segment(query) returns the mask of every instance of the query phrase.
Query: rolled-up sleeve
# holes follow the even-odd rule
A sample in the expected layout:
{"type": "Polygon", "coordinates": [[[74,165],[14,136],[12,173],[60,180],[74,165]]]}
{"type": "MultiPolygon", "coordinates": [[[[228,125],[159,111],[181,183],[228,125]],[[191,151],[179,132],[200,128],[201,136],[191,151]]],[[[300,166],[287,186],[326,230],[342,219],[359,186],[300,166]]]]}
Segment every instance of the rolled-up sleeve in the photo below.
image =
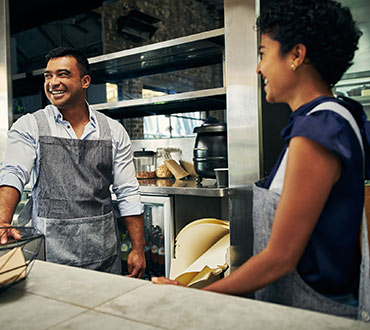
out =
{"type": "Polygon", "coordinates": [[[37,155],[37,147],[38,133],[37,124],[34,119],[33,116],[28,114],[18,119],[9,130],[4,159],[1,164],[0,171],[0,186],[11,186],[17,189],[21,194],[24,187],[30,180],[31,173],[33,169],[37,155]]]}
{"type": "Polygon", "coordinates": [[[139,186],[138,182],[136,178],[130,139],[127,133],[121,124],[112,121],[110,124],[113,136],[112,144],[113,142],[113,191],[116,195],[119,209],[121,216],[125,216],[138,215],[143,213],[144,207],[141,201],[139,186]]]}

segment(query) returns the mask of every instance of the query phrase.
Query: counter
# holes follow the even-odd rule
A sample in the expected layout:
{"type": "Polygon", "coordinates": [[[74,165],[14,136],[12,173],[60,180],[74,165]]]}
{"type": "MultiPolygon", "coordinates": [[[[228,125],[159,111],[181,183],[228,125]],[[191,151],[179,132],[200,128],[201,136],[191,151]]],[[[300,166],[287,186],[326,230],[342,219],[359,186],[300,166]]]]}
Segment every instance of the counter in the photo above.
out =
{"type": "Polygon", "coordinates": [[[369,329],[370,325],[357,321],[253,300],[180,287],[163,285],[154,285],[147,281],[44,262],[36,260],[27,279],[0,293],[0,322],[7,330],[18,329],[90,329],[141,329],[145,330],[154,329],[292,329],[308,330],[317,329],[369,329]]]}
{"type": "Polygon", "coordinates": [[[140,191],[144,194],[167,195],[190,195],[194,196],[215,197],[223,197],[227,196],[229,189],[227,188],[216,188],[216,179],[203,179],[201,186],[198,186],[195,179],[181,180],[176,180],[172,178],[166,179],[139,179],[140,191]]]}

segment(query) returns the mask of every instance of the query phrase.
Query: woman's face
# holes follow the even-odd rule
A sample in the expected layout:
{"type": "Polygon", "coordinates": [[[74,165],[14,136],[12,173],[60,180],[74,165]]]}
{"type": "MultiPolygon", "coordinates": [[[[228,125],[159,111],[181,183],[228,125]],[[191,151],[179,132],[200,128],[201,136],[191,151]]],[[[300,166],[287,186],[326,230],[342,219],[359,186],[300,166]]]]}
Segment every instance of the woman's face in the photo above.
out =
{"type": "Polygon", "coordinates": [[[292,58],[289,52],[284,55],[280,55],[280,43],[272,39],[266,34],[262,34],[261,39],[260,50],[259,48],[261,58],[256,71],[263,77],[265,86],[264,89],[266,93],[266,100],[271,103],[276,102],[280,102],[289,103],[290,98],[293,91],[294,83],[294,73],[291,67],[292,62],[292,58]]]}

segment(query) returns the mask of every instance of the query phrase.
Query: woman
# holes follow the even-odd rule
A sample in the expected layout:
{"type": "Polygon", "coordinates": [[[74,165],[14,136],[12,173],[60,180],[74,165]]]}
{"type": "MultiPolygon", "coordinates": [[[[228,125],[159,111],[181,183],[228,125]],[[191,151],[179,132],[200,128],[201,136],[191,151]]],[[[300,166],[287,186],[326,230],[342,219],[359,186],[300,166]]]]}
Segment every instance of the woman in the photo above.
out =
{"type": "MultiPolygon", "coordinates": [[[[351,64],[361,33],[357,28],[348,9],[334,1],[310,0],[290,0],[286,1],[270,1],[257,20],[257,27],[261,34],[260,52],[261,58],[256,71],[264,79],[267,102],[284,102],[290,106],[292,113],[288,124],[282,132],[286,145],[269,178],[256,184],[254,192],[253,211],[255,255],[229,276],[208,286],[205,290],[237,295],[255,292],[258,299],[339,315],[355,318],[360,308],[364,319],[368,318],[362,304],[358,309],[358,299],[361,257],[359,241],[364,199],[364,147],[369,148],[362,136],[365,116],[360,104],[347,98],[334,98],[331,89],[351,64]]],[[[162,278],[152,282],[179,284],[173,281],[162,278]]]]}

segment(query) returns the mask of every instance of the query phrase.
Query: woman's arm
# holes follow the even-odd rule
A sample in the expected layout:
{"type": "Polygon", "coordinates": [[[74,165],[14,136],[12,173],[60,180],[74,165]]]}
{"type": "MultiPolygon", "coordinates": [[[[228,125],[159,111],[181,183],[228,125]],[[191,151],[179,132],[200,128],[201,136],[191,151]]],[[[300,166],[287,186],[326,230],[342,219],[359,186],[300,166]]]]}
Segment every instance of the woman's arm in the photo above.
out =
{"type": "Polygon", "coordinates": [[[227,277],[208,286],[204,290],[237,295],[241,295],[255,291],[269,284],[294,270],[303,253],[309,239],[335,182],[339,179],[341,171],[341,164],[339,158],[314,141],[304,137],[294,137],[290,141],[286,172],[282,194],[275,215],[270,240],[265,249],[255,256],[251,258],[227,277]]]}

